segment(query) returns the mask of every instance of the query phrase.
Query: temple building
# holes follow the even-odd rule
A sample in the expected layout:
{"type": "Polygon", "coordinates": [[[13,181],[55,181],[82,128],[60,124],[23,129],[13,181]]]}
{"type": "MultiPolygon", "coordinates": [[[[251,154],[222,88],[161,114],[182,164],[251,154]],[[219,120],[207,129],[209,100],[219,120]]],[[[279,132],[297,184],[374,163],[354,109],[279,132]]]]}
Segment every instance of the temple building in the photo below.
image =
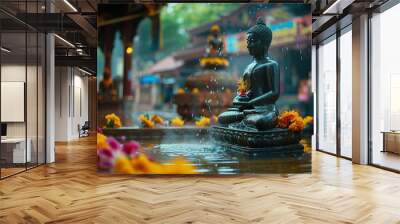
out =
{"type": "MultiPolygon", "coordinates": [[[[183,85],[187,77],[202,68],[198,60],[206,53],[207,44],[207,40],[210,30],[213,25],[219,26],[221,30],[225,48],[225,52],[230,62],[226,72],[233,76],[238,78],[244,70],[246,65],[253,59],[247,54],[246,43],[246,28],[250,24],[255,24],[255,19],[259,17],[263,18],[266,23],[274,33],[269,56],[280,63],[281,85],[282,96],[277,104],[287,105],[291,108],[295,108],[300,110],[305,114],[312,114],[312,104],[307,102],[312,102],[310,89],[311,69],[309,60],[311,53],[310,48],[311,44],[309,41],[311,33],[311,16],[301,7],[287,7],[278,4],[270,5],[248,4],[243,4],[237,9],[215,21],[210,22],[192,29],[188,30],[189,38],[189,45],[186,49],[176,52],[168,57],[173,57],[175,64],[181,64],[180,68],[174,67],[174,74],[169,76],[176,79],[175,89],[183,85]],[[293,62],[300,58],[305,63],[299,64],[294,64],[293,62]],[[260,7],[265,7],[265,10],[256,10],[260,7]],[[178,71],[179,76],[175,76],[178,71]],[[254,15],[256,11],[258,14],[254,15]]],[[[168,71],[169,67],[161,68],[159,62],[152,66],[159,69],[155,74],[160,74],[164,77],[168,76],[168,71]]]]}

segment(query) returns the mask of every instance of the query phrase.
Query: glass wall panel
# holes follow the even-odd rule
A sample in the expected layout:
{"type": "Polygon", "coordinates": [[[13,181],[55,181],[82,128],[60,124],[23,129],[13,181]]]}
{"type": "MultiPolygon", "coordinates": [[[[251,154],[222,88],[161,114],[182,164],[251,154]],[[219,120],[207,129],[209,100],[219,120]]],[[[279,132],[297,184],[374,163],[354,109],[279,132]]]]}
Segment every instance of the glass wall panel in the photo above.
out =
{"type": "Polygon", "coordinates": [[[340,149],[341,155],[350,158],[352,157],[352,34],[351,29],[340,36],[340,131],[340,149]]]}
{"type": "Polygon", "coordinates": [[[336,153],[336,93],[336,40],[334,35],[325,43],[320,44],[318,50],[318,127],[319,131],[318,136],[318,149],[332,153],[336,153]]]}
{"type": "MultiPolygon", "coordinates": [[[[13,13],[7,14],[0,12],[0,39],[1,55],[0,59],[1,103],[0,109],[1,113],[0,117],[1,123],[0,166],[0,178],[4,178],[11,175],[36,166],[45,162],[45,70],[44,68],[46,55],[45,50],[45,35],[38,30],[13,17],[13,13]]],[[[1,1],[0,7],[4,6],[11,10],[15,10],[19,12],[19,17],[24,16],[24,12],[31,13],[43,13],[45,9],[44,6],[45,0],[39,1],[1,1]]]]}
{"type": "Polygon", "coordinates": [[[400,64],[398,58],[398,53],[400,49],[398,42],[400,38],[400,33],[393,27],[398,27],[398,21],[400,21],[400,3],[392,8],[380,14],[374,15],[371,20],[372,37],[371,60],[372,73],[371,74],[371,117],[372,163],[381,166],[397,170],[400,170],[400,102],[399,98],[400,94],[400,64]]]}
{"type": "Polygon", "coordinates": [[[31,162],[31,151],[29,145],[26,140],[26,115],[25,111],[26,105],[26,82],[27,68],[26,63],[27,59],[26,36],[26,32],[4,33],[1,34],[1,41],[3,49],[7,49],[7,51],[2,50],[1,65],[1,120],[4,132],[2,133],[1,148],[1,154],[3,163],[2,168],[2,177],[8,176],[17,173],[26,169],[26,162],[31,162]]]}

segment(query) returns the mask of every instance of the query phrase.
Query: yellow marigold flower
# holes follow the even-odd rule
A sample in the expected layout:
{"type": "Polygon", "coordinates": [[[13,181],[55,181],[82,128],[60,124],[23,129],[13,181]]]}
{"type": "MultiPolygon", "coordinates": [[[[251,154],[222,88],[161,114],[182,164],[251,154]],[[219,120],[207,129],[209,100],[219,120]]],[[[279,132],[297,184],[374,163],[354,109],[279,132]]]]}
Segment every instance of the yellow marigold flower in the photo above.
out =
{"type": "Polygon", "coordinates": [[[164,172],[170,174],[193,174],[197,173],[194,165],[192,164],[182,157],[179,157],[174,159],[169,163],[171,164],[164,164],[164,172]]]}
{"type": "Polygon", "coordinates": [[[105,116],[106,122],[106,127],[111,128],[118,128],[122,126],[122,124],[120,118],[114,113],[110,113],[112,114],[108,114],[105,116]]]}
{"type": "Polygon", "coordinates": [[[184,121],[180,118],[178,117],[176,117],[172,119],[171,122],[171,126],[173,126],[180,127],[184,125],[184,121]]]}
{"type": "Polygon", "coordinates": [[[304,126],[305,126],[313,121],[313,117],[311,116],[306,116],[303,120],[304,126]]]}
{"type": "Polygon", "coordinates": [[[199,127],[204,127],[210,125],[210,118],[206,117],[201,117],[201,118],[200,120],[195,122],[196,126],[199,127]]]}
{"type": "Polygon", "coordinates": [[[151,121],[152,121],[157,124],[164,124],[164,122],[163,118],[157,115],[153,115],[151,119],[151,121]]]}
{"type": "Polygon", "coordinates": [[[240,79],[237,84],[237,93],[238,91],[239,95],[243,95],[246,94],[247,88],[246,82],[242,79],[240,79]]]}
{"type": "Polygon", "coordinates": [[[131,174],[135,173],[135,171],[133,167],[129,158],[125,156],[121,156],[117,158],[114,164],[114,170],[116,173],[131,174]]]}
{"type": "Polygon", "coordinates": [[[182,88],[180,88],[177,90],[177,94],[184,94],[185,92],[186,91],[182,88]]]}
{"type": "Polygon", "coordinates": [[[107,143],[107,137],[104,135],[100,133],[97,133],[97,149],[105,149],[109,147],[107,143]]]}
{"type": "Polygon", "coordinates": [[[199,89],[197,88],[193,88],[192,91],[193,94],[198,94],[199,93],[199,89]]]}
{"type": "Polygon", "coordinates": [[[155,125],[153,121],[149,120],[146,116],[142,115],[141,116],[140,114],[139,119],[143,125],[145,127],[149,128],[153,128],[155,125]]]}
{"type": "Polygon", "coordinates": [[[297,117],[295,118],[294,118],[290,125],[289,124],[288,130],[295,132],[298,132],[304,129],[304,125],[303,120],[301,117],[297,117]]]}

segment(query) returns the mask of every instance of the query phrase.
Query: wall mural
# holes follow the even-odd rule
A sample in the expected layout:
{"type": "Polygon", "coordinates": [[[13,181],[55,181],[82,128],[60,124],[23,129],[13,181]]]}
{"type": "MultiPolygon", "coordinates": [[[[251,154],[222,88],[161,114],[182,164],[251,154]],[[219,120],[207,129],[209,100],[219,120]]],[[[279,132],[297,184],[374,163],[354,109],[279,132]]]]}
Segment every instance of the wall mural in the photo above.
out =
{"type": "Polygon", "coordinates": [[[98,20],[98,125],[97,144],[98,168],[100,172],[134,174],[230,174],[253,173],[300,173],[311,172],[311,136],[313,132],[313,97],[311,91],[311,10],[308,4],[176,3],[170,4],[99,4],[98,20]]]}

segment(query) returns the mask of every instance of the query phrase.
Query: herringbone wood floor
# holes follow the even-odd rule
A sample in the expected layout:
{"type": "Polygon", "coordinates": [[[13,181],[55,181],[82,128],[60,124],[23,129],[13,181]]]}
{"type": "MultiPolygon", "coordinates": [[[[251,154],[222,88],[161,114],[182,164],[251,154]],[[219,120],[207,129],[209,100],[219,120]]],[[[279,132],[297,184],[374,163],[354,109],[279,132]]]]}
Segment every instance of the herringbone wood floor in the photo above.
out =
{"type": "Polygon", "coordinates": [[[0,181],[0,223],[158,223],[325,223],[400,223],[400,175],[368,166],[351,165],[351,162],[318,152],[313,153],[313,174],[218,177],[150,177],[112,176],[96,173],[95,163],[96,157],[94,137],[76,142],[57,145],[57,163],[43,166],[19,175],[0,181]]]}

